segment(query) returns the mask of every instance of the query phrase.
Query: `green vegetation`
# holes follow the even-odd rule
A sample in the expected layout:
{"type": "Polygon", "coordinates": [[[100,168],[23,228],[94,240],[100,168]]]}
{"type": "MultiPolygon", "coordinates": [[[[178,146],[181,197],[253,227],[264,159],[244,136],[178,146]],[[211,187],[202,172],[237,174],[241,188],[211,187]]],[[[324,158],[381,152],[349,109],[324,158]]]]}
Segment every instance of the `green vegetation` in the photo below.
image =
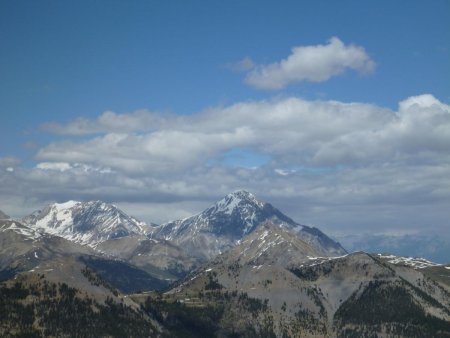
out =
{"type": "Polygon", "coordinates": [[[104,279],[99,276],[91,269],[87,267],[86,267],[81,270],[82,274],[86,277],[91,284],[97,286],[102,286],[109,290],[110,291],[117,297],[119,292],[110,285],[104,279]]]}
{"type": "Polygon", "coordinates": [[[329,261],[321,264],[311,266],[299,267],[294,267],[289,270],[299,278],[303,280],[311,281],[315,281],[321,276],[327,276],[333,269],[335,262],[333,261],[329,261]]]}
{"type": "Polygon", "coordinates": [[[104,336],[117,337],[153,337],[155,330],[143,313],[134,310],[121,303],[117,303],[111,298],[107,298],[104,304],[98,302],[91,298],[84,296],[77,290],[64,283],[60,284],[51,283],[41,279],[36,283],[28,286],[19,282],[9,285],[1,285],[0,290],[0,336],[5,337],[19,336],[24,337],[44,337],[51,336],[60,337],[64,336],[77,337],[100,337],[104,336]]]}
{"type": "Polygon", "coordinates": [[[184,300],[168,298],[164,298],[160,295],[155,297],[149,297],[142,305],[142,310],[155,319],[166,329],[162,337],[184,337],[188,338],[199,337],[224,337],[275,338],[276,336],[273,330],[273,322],[271,317],[265,316],[264,312],[268,310],[267,300],[264,301],[250,297],[245,293],[231,292],[216,290],[201,292],[195,302],[189,303],[190,298],[184,300]]]}
{"type": "Polygon", "coordinates": [[[311,311],[304,309],[300,309],[296,314],[296,322],[294,326],[301,332],[307,332],[311,334],[320,335],[325,336],[327,332],[327,328],[324,321],[318,319],[311,311]]]}
{"type": "Polygon", "coordinates": [[[137,267],[121,261],[110,260],[87,256],[82,258],[81,257],[82,262],[110,285],[124,293],[133,293],[145,290],[159,290],[167,287],[168,283],[152,276],[143,270],[137,268],[137,267]]]}
{"type": "Polygon", "coordinates": [[[208,275],[207,273],[208,280],[205,286],[205,290],[219,290],[223,288],[223,287],[217,280],[217,273],[215,272],[208,272],[208,275]]]}
{"type": "Polygon", "coordinates": [[[0,282],[5,281],[14,277],[18,272],[18,271],[19,270],[10,268],[8,269],[0,270],[0,282]]]}
{"type": "Polygon", "coordinates": [[[219,330],[218,324],[223,314],[223,306],[208,306],[203,308],[189,307],[179,302],[167,302],[160,300],[155,300],[148,298],[142,307],[142,309],[161,323],[167,330],[164,337],[213,337],[213,334],[219,330]]]}
{"type": "Polygon", "coordinates": [[[360,337],[362,333],[369,334],[375,334],[383,329],[390,334],[412,337],[450,337],[450,322],[445,321],[428,315],[424,312],[423,308],[415,301],[412,294],[415,290],[411,288],[403,282],[391,283],[377,281],[369,283],[367,287],[363,290],[361,294],[355,293],[339,308],[335,315],[334,321],[336,326],[343,337],[347,337],[356,336],[360,337]]]}

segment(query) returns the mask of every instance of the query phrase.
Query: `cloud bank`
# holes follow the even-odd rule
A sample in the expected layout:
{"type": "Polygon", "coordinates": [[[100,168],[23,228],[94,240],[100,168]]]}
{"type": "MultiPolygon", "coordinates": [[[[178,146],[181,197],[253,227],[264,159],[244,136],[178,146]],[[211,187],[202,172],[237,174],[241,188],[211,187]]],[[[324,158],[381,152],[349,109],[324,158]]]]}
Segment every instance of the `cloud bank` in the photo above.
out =
{"type": "Polygon", "coordinates": [[[108,113],[82,123],[78,120],[64,124],[53,124],[53,132],[66,136],[68,140],[49,143],[36,152],[37,165],[32,168],[24,168],[17,159],[9,158],[0,159],[0,182],[2,211],[15,215],[25,208],[31,211],[48,201],[74,199],[102,199],[119,203],[142,206],[135,215],[148,221],[159,222],[186,216],[191,208],[192,213],[199,211],[217,198],[236,189],[245,188],[280,207],[299,222],[317,224],[324,230],[356,231],[363,226],[365,231],[375,226],[380,231],[394,227],[416,229],[430,226],[427,215],[433,214],[433,229],[448,233],[450,196],[450,106],[428,94],[408,98],[400,102],[397,111],[370,104],[332,101],[309,101],[294,97],[265,101],[244,102],[212,109],[189,116],[167,116],[147,111],[125,114],[108,113]],[[240,149],[248,157],[264,156],[268,161],[253,167],[243,164],[238,155],[224,163],[220,159],[240,149]]]}
{"type": "Polygon", "coordinates": [[[304,46],[293,47],[291,53],[286,59],[266,65],[254,65],[249,59],[245,59],[239,63],[236,67],[243,64],[253,66],[252,70],[248,72],[245,78],[245,83],[258,89],[269,90],[277,90],[282,89],[293,83],[304,81],[317,82],[321,82],[326,81],[332,77],[342,74],[347,70],[353,70],[361,74],[367,74],[373,72],[375,68],[375,63],[368,55],[363,47],[354,45],[345,45],[338,37],[332,37],[326,45],[304,46]]]}

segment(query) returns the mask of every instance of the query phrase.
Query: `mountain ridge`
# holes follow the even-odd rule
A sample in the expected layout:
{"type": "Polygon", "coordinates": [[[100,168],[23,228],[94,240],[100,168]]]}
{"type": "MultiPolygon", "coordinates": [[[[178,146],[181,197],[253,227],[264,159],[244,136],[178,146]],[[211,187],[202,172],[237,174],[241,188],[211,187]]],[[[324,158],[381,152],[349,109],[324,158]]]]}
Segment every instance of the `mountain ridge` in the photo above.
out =
{"type": "Polygon", "coordinates": [[[272,221],[279,224],[284,224],[294,230],[300,238],[321,251],[323,255],[338,255],[346,253],[345,249],[338,243],[334,241],[316,228],[310,227],[297,223],[269,203],[258,200],[256,196],[245,190],[239,190],[229,194],[200,213],[187,218],[166,223],[156,227],[151,236],[155,238],[162,238],[172,241],[181,246],[186,247],[202,260],[206,261],[214,256],[232,248],[246,235],[255,230],[258,225],[266,221],[272,221]]]}

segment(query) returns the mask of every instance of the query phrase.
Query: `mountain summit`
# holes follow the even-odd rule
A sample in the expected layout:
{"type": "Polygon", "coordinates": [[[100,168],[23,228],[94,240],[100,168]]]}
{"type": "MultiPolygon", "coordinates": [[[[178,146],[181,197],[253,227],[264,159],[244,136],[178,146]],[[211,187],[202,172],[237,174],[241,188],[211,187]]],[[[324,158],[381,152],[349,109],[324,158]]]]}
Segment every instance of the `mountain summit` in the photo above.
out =
{"type": "Polygon", "coordinates": [[[156,228],[152,235],[156,238],[162,238],[174,242],[200,258],[207,260],[235,246],[243,237],[252,232],[263,222],[270,221],[276,224],[282,224],[293,230],[301,239],[313,247],[324,256],[345,254],[346,252],[340,245],[329,238],[318,229],[298,224],[270,204],[259,200],[248,191],[240,190],[229,194],[199,214],[188,218],[167,223],[156,228]]]}
{"type": "Polygon", "coordinates": [[[119,238],[135,234],[145,236],[149,228],[145,223],[141,222],[134,218],[129,216],[115,206],[101,201],[80,202],[76,201],[70,201],[63,203],[57,203],[51,204],[42,210],[33,213],[23,219],[23,222],[43,232],[62,237],[75,242],[93,247],[97,246],[100,243],[110,239],[119,238]]]}

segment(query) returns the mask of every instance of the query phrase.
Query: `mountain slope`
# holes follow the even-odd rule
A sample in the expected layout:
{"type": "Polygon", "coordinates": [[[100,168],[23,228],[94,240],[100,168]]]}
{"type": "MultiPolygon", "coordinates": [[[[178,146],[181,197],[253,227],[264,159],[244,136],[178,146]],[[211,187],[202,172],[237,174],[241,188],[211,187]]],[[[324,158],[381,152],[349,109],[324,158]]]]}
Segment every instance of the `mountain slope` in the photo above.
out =
{"type": "MultiPolygon", "coordinates": [[[[38,232],[16,221],[6,220],[0,220],[0,281],[9,279],[19,274],[32,272],[44,275],[51,280],[58,282],[70,280],[73,285],[81,288],[86,287],[86,283],[76,284],[83,279],[80,271],[86,267],[90,268],[116,288],[127,293],[139,290],[146,290],[161,289],[167,287],[169,283],[166,277],[157,278],[139,267],[113,257],[102,255],[92,248],[69,241],[61,237],[38,232]]],[[[153,266],[151,270],[157,275],[157,269],[153,266]]]]}
{"type": "Polygon", "coordinates": [[[340,245],[329,238],[318,229],[298,224],[275,208],[271,204],[260,201],[252,194],[246,191],[237,191],[228,195],[198,215],[164,224],[156,228],[152,234],[153,238],[163,238],[181,246],[202,260],[206,261],[219,254],[235,246],[239,240],[256,229],[259,224],[266,221],[271,221],[278,224],[283,224],[296,231],[297,236],[312,246],[323,255],[338,255],[347,253],[340,245]]]}
{"type": "Polygon", "coordinates": [[[85,202],[67,201],[69,202],[51,204],[42,210],[33,213],[23,219],[29,229],[33,229],[37,233],[61,237],[71,242],[95,249],[96,253],[111,258],[117,258],[137,266],[163,280],[173,280],[177,279],[195,266],[196,262],[190,255],[180,248],[164,240],[148,239],[148,234],[154,227],[129,216],[114,205],[98,201],[85,202]]]}
{"type": "Polygon", "coordinates": [[[225,309],[218,321],[217,332],[234,332],[245,336],[255,331],[257,337],[269,332],[271,337],[382,336],[389,332],[393,335],[408,337],[414,336],[414,332],[418,332],[418,336],[450,336],[450,289],[425,276],[420,269],[391,264],[377,257],[361,252],[339,257],[318,257],[314,248],[297,238],[289,228],[268,222],[260,226],[256,231],[249,234],[234,248],[216,258],[165,294],[163,301],[172,302],[176,300],[185,304],[188,308],[211,307],[210,312],[225,303],[225,309]]]}

